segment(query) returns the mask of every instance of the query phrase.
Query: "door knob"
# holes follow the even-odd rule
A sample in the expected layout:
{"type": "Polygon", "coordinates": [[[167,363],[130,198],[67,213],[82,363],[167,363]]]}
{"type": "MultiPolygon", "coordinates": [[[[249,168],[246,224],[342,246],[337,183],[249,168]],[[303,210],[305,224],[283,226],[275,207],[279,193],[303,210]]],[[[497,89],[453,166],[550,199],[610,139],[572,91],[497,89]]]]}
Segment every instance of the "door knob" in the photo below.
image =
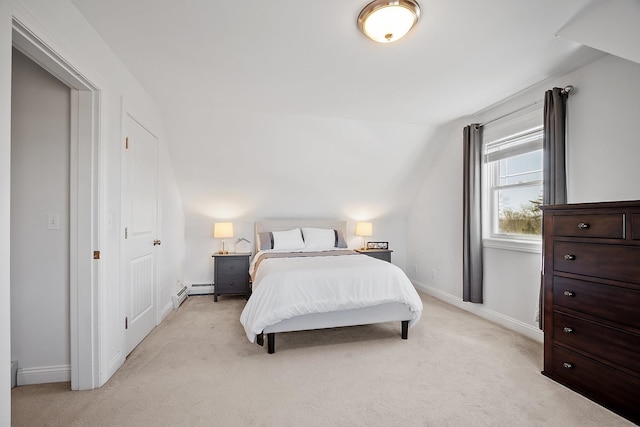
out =
{"type": "Polygon", "coordinates": [[[157,245],[161,245],[161,240],[156,239],[156,240],[153,241],[153,245],[155,246],[157,245]]]}

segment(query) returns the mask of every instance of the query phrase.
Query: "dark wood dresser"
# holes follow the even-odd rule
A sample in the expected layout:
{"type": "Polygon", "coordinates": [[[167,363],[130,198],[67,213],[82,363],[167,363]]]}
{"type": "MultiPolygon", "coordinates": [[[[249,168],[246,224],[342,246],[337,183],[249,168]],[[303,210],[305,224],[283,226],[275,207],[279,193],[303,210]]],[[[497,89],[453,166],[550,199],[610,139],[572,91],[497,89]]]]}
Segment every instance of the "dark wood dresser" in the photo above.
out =
{"type": "Polygon", "coordinates": [[[544,236],[544,367],[543,374],[635,422],[640,424],[640,201],[543,206],[544,236]]]}

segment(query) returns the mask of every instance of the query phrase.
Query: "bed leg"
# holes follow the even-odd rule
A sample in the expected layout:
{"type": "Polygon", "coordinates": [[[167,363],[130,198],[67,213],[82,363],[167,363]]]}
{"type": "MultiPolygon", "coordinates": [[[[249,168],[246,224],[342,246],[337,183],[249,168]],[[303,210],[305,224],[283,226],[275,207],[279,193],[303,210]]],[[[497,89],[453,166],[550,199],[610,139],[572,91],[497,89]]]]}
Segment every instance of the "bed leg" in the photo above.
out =
{"type": "Polygon", "coordinates": [[[264,337],[263,333],[261,333],[257,335],[256,340],[257,344],[261,346],[264,346],[264,337]]]}
{"type": "Polygon", "coordinates": [[[271,354],[275,353],[275,333],[269,333],[267,334],[268,348],[268,353],[271,354]]]}
{"type": "Polygon", "coordinates": [[[408,327],[409,321],[403,321],[401,322],[402,326],[402,339],[405,339],[405,341],[408,337],[408,327]]]}

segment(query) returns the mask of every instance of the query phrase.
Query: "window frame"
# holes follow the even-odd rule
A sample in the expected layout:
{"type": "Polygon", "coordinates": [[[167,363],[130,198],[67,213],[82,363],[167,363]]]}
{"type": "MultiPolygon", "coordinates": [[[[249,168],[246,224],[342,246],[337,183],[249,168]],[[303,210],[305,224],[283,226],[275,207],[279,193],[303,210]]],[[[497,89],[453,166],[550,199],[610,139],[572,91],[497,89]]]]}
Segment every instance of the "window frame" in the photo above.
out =
{"type": "MultiPolygon", "coordinates": [[[[543,131],[542,116],[542,106],[536,103],[486,125],[483,131],[483,160],[482,164],[483,188],[484,193],[482,206],[483,212],[483,246],[491,248],[538,253],[541,252],[542,235],[500,233],[498,229],[499,213],[499,191],[514,188],[539,187],[543,190],[543,178],[507,184],[500,184],[499,169],[499,160],[510,158],[525,154],[542,151],[542,135],[543,131]],[[500,146],[507,147],[502,150],[495,148],[500,146]],[[516,145],[508,146],[515,141],[516,145]],[[495,149],[488,152],[487,148],[495,149]]],[[[529,172],[542,172],[542,164],[541,169],[529,172]]]]}

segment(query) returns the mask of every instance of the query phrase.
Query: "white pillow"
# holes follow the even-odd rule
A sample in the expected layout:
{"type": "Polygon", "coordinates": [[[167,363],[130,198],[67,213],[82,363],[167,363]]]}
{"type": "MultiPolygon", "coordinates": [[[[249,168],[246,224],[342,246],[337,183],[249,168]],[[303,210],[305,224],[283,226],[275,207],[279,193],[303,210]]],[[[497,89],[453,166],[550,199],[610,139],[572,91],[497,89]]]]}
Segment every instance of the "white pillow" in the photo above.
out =
{"type": "Polygon", "coordinates": [[[305,248],[305,244],[302,238],[301,230],[298,228],[286,231],[273,231],[273,250],[288,250],[303,249],[305,248]]]}
{"type": "Polygon", "coordinates": [[[322,249],[334,248],[336,238],[334,229],[305,228],[302,228],[302,231],[304,239],[305,248],[322,249]]]}

